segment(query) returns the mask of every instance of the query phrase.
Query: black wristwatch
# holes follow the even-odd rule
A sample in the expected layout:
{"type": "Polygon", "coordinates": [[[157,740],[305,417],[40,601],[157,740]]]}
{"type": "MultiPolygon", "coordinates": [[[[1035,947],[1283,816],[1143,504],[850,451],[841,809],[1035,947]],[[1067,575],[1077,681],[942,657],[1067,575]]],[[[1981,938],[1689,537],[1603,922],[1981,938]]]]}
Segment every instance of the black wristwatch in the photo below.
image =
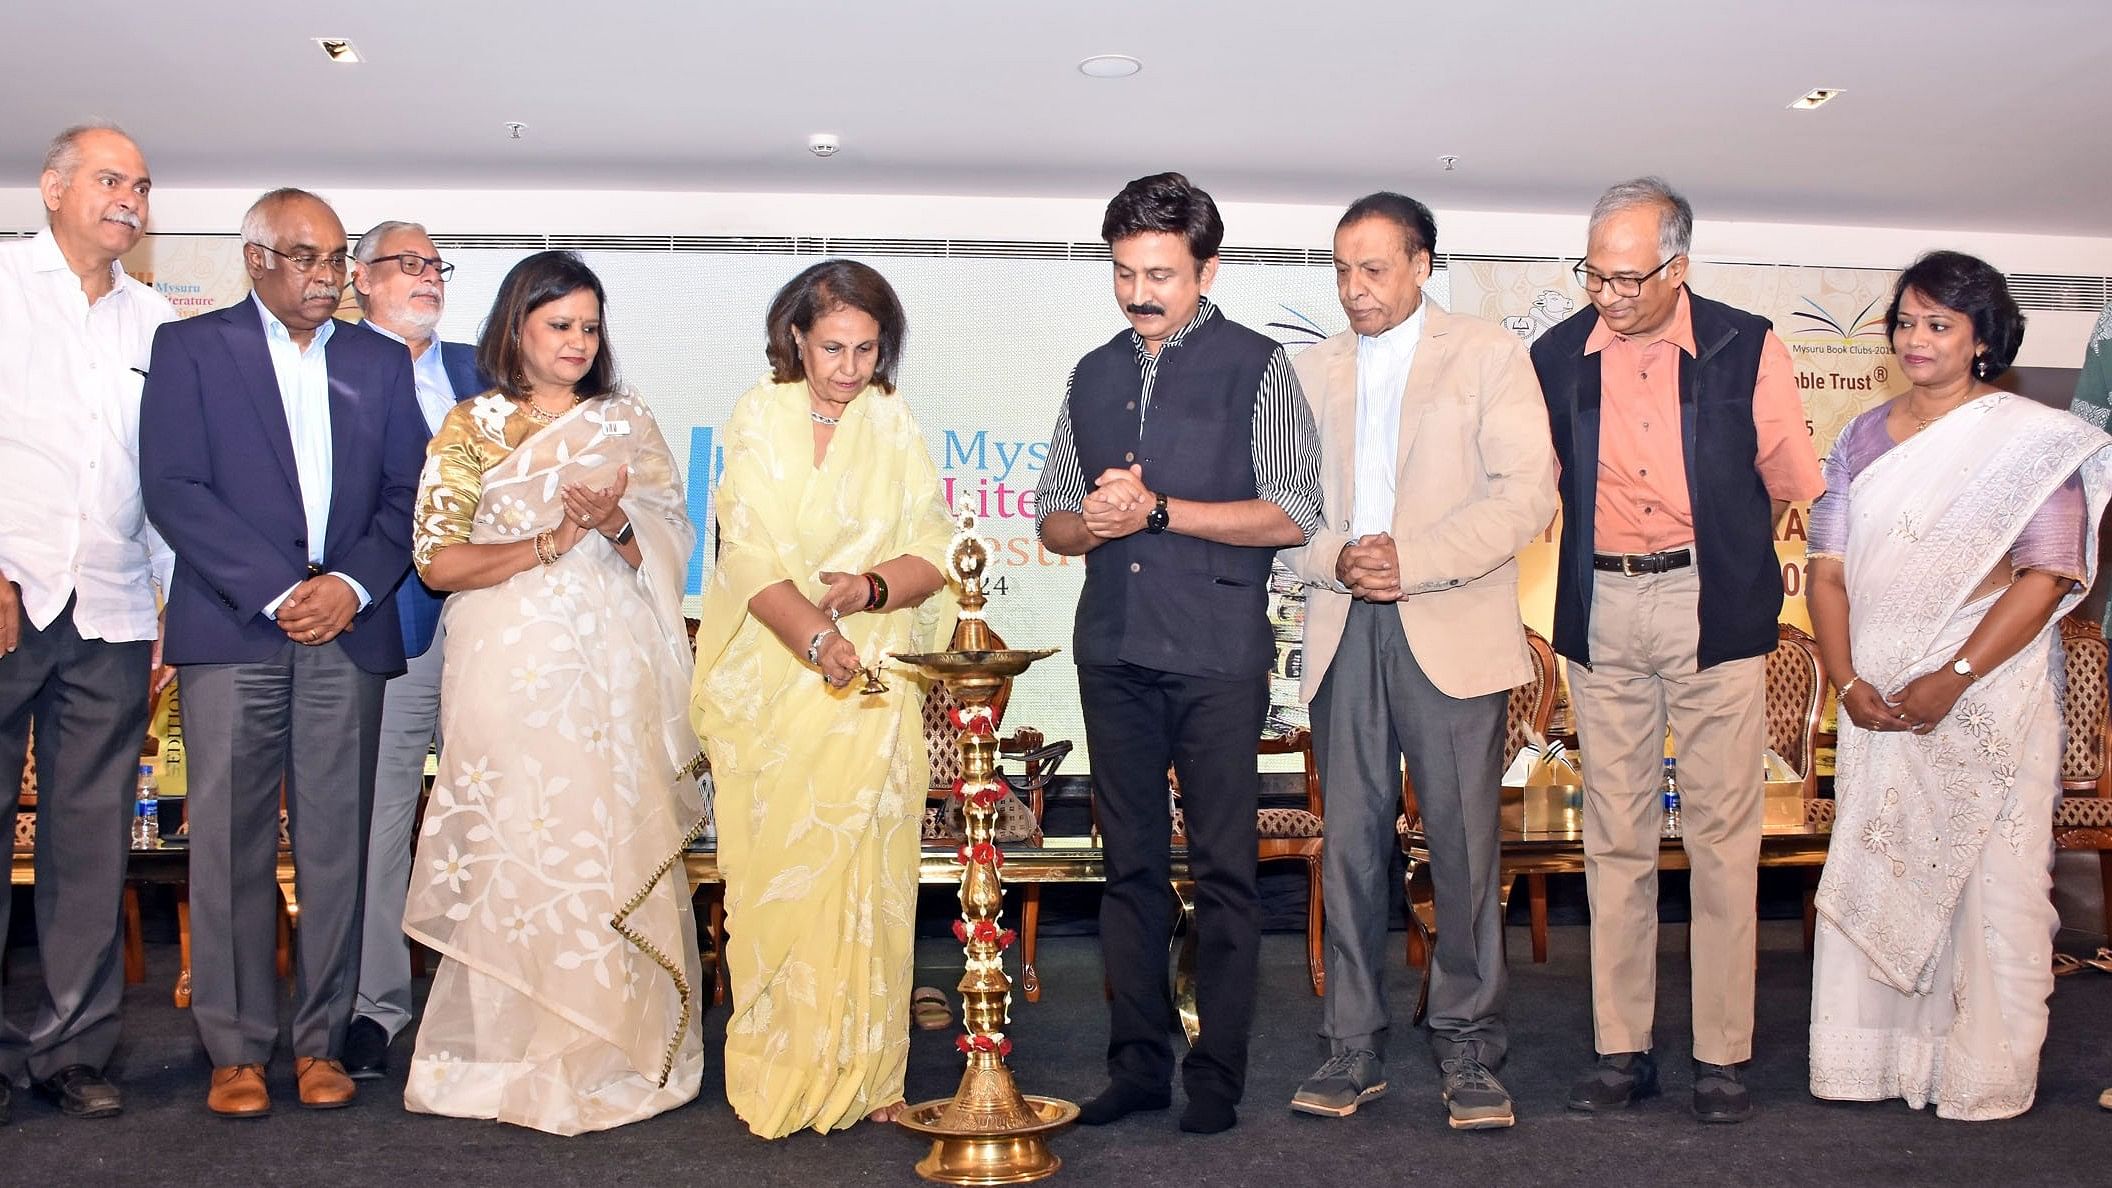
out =
{"type": "Polygon", "coordinates": [[[612,537],[614,545],[621,546],[629,544],[635,538],[635,531],[634,524],[627,520],[622,529],[612,537]]]}
{"type": "Polygon", "coordinates": [[[1164,532],[1168,528],[1169,520],[1167,508],[1167,496],[1163,493],[1158,493],[1153,510],[1146,515],[1145,529],[1148,533],[1157,534],[1164,532]]]}

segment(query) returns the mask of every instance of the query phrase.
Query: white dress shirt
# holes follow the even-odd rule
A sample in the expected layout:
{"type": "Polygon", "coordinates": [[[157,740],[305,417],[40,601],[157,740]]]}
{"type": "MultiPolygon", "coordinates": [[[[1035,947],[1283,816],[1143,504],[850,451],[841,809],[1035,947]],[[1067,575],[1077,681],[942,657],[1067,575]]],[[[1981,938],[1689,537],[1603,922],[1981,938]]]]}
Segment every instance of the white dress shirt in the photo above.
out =
{"type": "Polygon", "coordinates": [[[1391,531],[1395,510],[1400,422],[1405,386],[1414,360],[1424,322],[1424,310],[1419,299],[1416,311],[1400,324],[1374,337],[1357,337],[1357,408],[1354,503],[1350,530],[1356,538],[1391,531]]]}
{"type": "MultiPolygon", "coordinates": [[[[334,488],[334,452],[326,346],[335,331],[335,319],[326,320],[316,328],[305,350],[293,341],[290,330],[252,293],[252,300],[262,320],[269,354],[287,422],[305,516],[309,563],[320,565],[324,557],[330,505],[334,488]]],[[[332,571],[352,589],[362,610],[371,602],[366,589],[349,575],[332,571]]],[[[278,608],[298,583],[265,607],[266,615],[276,619],[278,608]]]]}
{"type": "MultiPolygon", "coordinates": [[[[430,433],[437,434],[442,422],[459,397],[476,393],[456,393],[443,362],[441,342],[434,336],[424,352],[413,357],[412,366],[417,399],[430,433]]],[[[390,339],[403,344],[409,349],[407,340],[375,321],[367,319],[362,324],[390,339]]]]}
{"type": "Polygon", "coordinates": [[[48,228],[28,240],[0,244],[0,573],[20,586],[26,618],[38,630],[47,629],[74,597],[73,626],[83,638],[119,642],[150,640],[157,636],[156,582],[165,593],[173,563],[171,552],[143,515],[137,453],[139,401],[155,329],[178,316],[168,301],[112,263],[113,289],[91,306],[48,228]]]}

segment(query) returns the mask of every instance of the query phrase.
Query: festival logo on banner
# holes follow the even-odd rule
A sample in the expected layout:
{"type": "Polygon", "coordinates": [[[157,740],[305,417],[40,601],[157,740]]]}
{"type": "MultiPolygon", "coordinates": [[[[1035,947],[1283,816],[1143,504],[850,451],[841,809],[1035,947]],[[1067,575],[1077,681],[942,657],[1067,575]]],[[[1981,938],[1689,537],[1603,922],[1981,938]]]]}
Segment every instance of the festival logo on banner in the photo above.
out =
{"type": "Polygon", "coordinates": [[[121,261],[128,274],[153,288],[171,302],[179,316],[186,318],[228,305],[244,297],[251,286],[243,263],[240,240],[225,236],[153,235],[145,236],[121,261]]]}

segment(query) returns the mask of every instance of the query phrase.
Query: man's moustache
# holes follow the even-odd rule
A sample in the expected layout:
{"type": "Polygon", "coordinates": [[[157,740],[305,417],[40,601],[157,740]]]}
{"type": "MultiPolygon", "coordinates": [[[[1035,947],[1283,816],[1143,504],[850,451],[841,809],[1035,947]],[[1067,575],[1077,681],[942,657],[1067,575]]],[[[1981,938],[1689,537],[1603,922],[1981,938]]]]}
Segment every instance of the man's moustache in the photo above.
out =
{"type": "Polygon", "coordinates": [[[1131,304],[1124,307],[1127,312],[1133,314],[1141,316],[1162,316],[1166,313],[1163,308],[1154,304],[1131,304]]]}

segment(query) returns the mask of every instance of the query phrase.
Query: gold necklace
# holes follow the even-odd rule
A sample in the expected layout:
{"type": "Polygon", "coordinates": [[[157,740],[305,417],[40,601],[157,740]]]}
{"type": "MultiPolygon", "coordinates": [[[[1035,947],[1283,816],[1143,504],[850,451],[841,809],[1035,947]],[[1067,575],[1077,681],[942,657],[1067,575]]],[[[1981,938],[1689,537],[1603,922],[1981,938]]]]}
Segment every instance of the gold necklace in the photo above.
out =
{"type": "Polygon", "coordinates": [[[523,398],[522,405],[523,413],[537,423],[547,425],[554,423],[581,402],[582,398],[574,394],[568,407],[564,410],[555,413],[547,412],[536,405],[532,397],[523,398]]]}
{"type": "Polygon", "coordinates": [[[1961,403],[1927,418],[1922,417],[1914,412],[1911,408],[1903,404],[1902,410],[1908,418],[1917,424],[1916,433],[1927,430],[1936,420],[1941,419],[1963,405],[1961,403]]]}

